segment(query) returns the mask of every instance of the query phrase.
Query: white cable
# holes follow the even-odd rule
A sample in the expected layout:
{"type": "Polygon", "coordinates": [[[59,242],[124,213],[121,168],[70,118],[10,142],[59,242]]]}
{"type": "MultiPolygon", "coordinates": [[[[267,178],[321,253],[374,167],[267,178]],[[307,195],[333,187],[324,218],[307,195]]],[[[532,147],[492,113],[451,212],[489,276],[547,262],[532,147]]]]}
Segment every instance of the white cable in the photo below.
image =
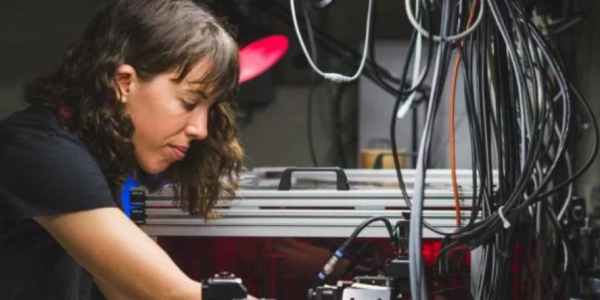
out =
{"type": "MultiPolygon", "coordinates": [[[[413,205],[411,210],[409,234],[409,268],[410,290],[413,299],[424,300],[428,298],[427,288],[425,280],[424,267],[421,254],[422,252],[422,223],[424,200],[424,193],[426,174],[426,166],[424,165],[425,155],[425,150],[429,136],[430,128],[433,124],[429,121],[434,117],[434,100],[442,92],[438,91],[440,78],[442,59],[442,51],[438,50],[436,57],[435,67],[433,77],[432,89],[429,100],[427,104],[427,114],[422,132],[417,158],[414,187],[413,188],[413,205]]],[[[440,49],[447,45],[442,44],[438,44],[440,49]]],[[[444,17],[446,12],[441,13],[444,17]]],[[[444,11],[448,8],[445,6],[444,11]]]]}
{"type": "MultiPolygon", "coordinates": [[[[422,45],[423,43],[421,34],[417,32],[415,54],[415,59],[413,67],[413,74],[412,79],[413,77],[411,89],[414,89],[418,83],[416,80],[421,77],[420,72],[422,45]]],[[[411,107],[416,97],[417,92],[415,89],[408,97],[408,98],[402,105],[399,109],[397,115],[397,119],[402,119],[406,114],[411,107]]],[[[420,8],[419,1],[421,0],[415,0],[416,4],[417,4],[416,9],[416,14],[419,15],[420,8]]]]}
{"type": "MultiPolygon", "coordinates": [[[[464,31],[455,35],[444,37],[437,35],[433,35],[433,40],[436,42],[450,42],[454,41],[461,40],[469,36],[482,22],[485,10],[485,1],[480,1],[480,8],[478,17],[474,24],[470,27],[464,31]]],[[[421,33],[424,37],[429,38],[430,35],[428,31],[423,28],[417,21],[411,7],[410,0],[406,0],[405,3],[407,17],[415,29],[421,33]]]]}
{"type": "Polygon", "coordinates": [[[365,65],[368,54],[368,49],[370,34],[370,26],[372,15],[372,1],[374,0],[369,0],[367,16],[366,30],[365,37],[363,55],[360,65],[356,73],[351,77],[336,73],[324,73],[316,66],[308,52],[305,45],[300,31],[296,14],[295,5],[295,0],[290,0],[291,13],[292,15],[294,26],[299,42],[304,54],[314,71],[326,79],[336,82],[350,82],[356,80],[361,74],[365,65]]]}
{"type": "MultiPolygon", "coordinates": [[[[567,196],[563,205],[557,217],[558,221],[560,222],[563,217],[564,217],[572,199],[573,193],[573,185],[572,183],[568,185],[568,189],[567,196]]],[[[565,159],[568,176],[572,174],[572,167],[570,159],[569,161],[569,156],[568,151],[565,151],[565,159]]],[[[558,130],[557,126],[555,126],[555,130],[556,130],[558,135],[560,135],[560,133],[558,130]]]]}
{"type": "Polygon", "coordinates": [[[566,244],[565,240],[562,240],[562,243],[564,255],[564,265],[563,270],[565,274],[568,270],[569,257],[568,252],[567,244],[566,244]]]}
{"type": "Polygon", "coordinates": [[[474,299],[479,300],[481,299],[484,288],[484,279],[487,269],[487,264],[483,262],[487,261],[488,255],[488,251],[486,247],[484,246],[479,246],[480,252],[481,250],[481,255],[479,261],[479,266],[480,272],[477,274],[476,283],[473,287],[475,296],[474,299]]]}
{"type": "Polygon", "coordinates": [[[506,229],[510,228],[511,224],[506,218],[503,213],[504,206],[500,206],[498,210],[498,214],[502,221],[503,221],[503,225],[505,229],[506,229]]]}
{"type": "Polygon", "coordinates": [[[301,5],[303,12],[304,19],[306,24],[306,28],[309,40],[310,52],[311,58],[315,60],[313,61],[318,61],[317,50],[315,41],[314,36],[312,23],[309,15],[309,11],[307,6],[305,2],[301,1],[301,5]]]}
{"type": "MultiPolygon", "coordinates": [[[[568,248],[565,240],[563,239],[561,239],[562,244],[563,248],[564,256],[564,260],[563,271],[566,273],[568,269],[569,257],[568,252],[568,248]]],[[[555,211],[549,210],[550,216],[557,220],[556,221],[556,222],[560,222],[560,220],[555,218],[557,218],[557,217],[554,212],[555,211]]]]}

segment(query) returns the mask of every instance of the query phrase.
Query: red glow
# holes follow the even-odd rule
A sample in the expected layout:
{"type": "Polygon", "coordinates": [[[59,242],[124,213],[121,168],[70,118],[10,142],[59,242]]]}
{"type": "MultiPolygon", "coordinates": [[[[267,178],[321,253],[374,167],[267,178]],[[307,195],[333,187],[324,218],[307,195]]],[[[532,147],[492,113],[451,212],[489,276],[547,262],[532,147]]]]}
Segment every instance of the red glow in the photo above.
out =
{"type": "Polygon", "coordinates": [[[422,246],[422,251],[423,259],[426,265],[431,266],[433,265],[435,261],[437,256],[441,249],[441,240],[433,239],[428,239],[423,241],[422,246]]]}
{"type": "Polygon", "coordinates": [[[279,61],[286,52],[288,48],[289,42],[287,37],[283,35],[272,35],[253,42],[245,46],[239,51],[240,67],[240,73],[239,84],[243,83],[256,77],[266,71],[279,61]]]}

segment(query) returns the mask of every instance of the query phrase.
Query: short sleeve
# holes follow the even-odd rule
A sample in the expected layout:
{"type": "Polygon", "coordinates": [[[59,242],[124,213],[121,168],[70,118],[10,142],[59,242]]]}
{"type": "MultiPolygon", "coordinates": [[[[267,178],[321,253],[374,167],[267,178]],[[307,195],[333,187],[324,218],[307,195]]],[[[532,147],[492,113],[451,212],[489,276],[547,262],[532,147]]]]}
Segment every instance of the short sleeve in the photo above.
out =
{"type": "Polygon", "coordinates": [[[105,207],[117,207],[105,177],[97,162],[81,142],[68,132],[30,128],[26,128],[10,132],[10,142],[4,144],[3,154],[0,158],[0,196],[12,206],[22,219],[45,215],[53,215],[105,207]]]}

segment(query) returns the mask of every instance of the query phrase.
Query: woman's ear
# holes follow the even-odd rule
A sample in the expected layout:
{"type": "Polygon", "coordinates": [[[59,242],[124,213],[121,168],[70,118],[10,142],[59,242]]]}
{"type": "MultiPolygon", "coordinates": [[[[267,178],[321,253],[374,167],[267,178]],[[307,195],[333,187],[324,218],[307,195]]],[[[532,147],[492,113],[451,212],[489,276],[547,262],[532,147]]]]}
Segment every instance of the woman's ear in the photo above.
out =
{"type": "Polygon", "coordinates": [[[137,75],[135,69],[131,65],[125,64],[121,64],[117,69],[115,73],[115,81],[117,85],[118,90],[115,91],[118,97],[121,102],[126,103],[132,91],[135,87],[137,80],[137,75]]]}

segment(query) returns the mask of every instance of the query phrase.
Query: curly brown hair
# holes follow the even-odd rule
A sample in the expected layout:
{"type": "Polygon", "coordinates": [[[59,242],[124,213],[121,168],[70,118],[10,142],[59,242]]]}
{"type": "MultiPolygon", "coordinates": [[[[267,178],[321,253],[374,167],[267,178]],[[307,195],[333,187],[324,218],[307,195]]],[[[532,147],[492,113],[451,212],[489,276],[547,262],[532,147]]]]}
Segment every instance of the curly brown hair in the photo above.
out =
{"type": "Polygon", "coordinates": [[[123,183],[129,175],[134,175],[137,180],[152,191],[170,183],[174,190],[174,201],[188,212],[205,216],[220,198],[232,198],[237,187],[237,179],[242,166],[243,152],[238,142],[232,101],[237,93],[239,74],[238,47],[224,23],[215,18],[207,9],[187,0],[122,0],[108,6],[97,14],[89,23],[81,38],[67,53],[61,66],[51,75],[33,80],[25,87],[25,99],[31,103],[39,103],[62,109],[66,107],[70,112],[69,129],[79,137],[99,163],[117,200],[123,183]],[[211,107],[209,121],[209,135],[204,141],[193,141],[184,160],[175,163],[158,176],[147,174],[138,165],[134,155],[131,137],[135,129],[121,101],[114,75],[119,65],[128,64],[134,67],[140,79],[146,81],[166,72],[178,71],[180,81],[200,61],[209,61],[211,68],[201,81],[211,87],[212,95],[218,101],[211,107]]]}

